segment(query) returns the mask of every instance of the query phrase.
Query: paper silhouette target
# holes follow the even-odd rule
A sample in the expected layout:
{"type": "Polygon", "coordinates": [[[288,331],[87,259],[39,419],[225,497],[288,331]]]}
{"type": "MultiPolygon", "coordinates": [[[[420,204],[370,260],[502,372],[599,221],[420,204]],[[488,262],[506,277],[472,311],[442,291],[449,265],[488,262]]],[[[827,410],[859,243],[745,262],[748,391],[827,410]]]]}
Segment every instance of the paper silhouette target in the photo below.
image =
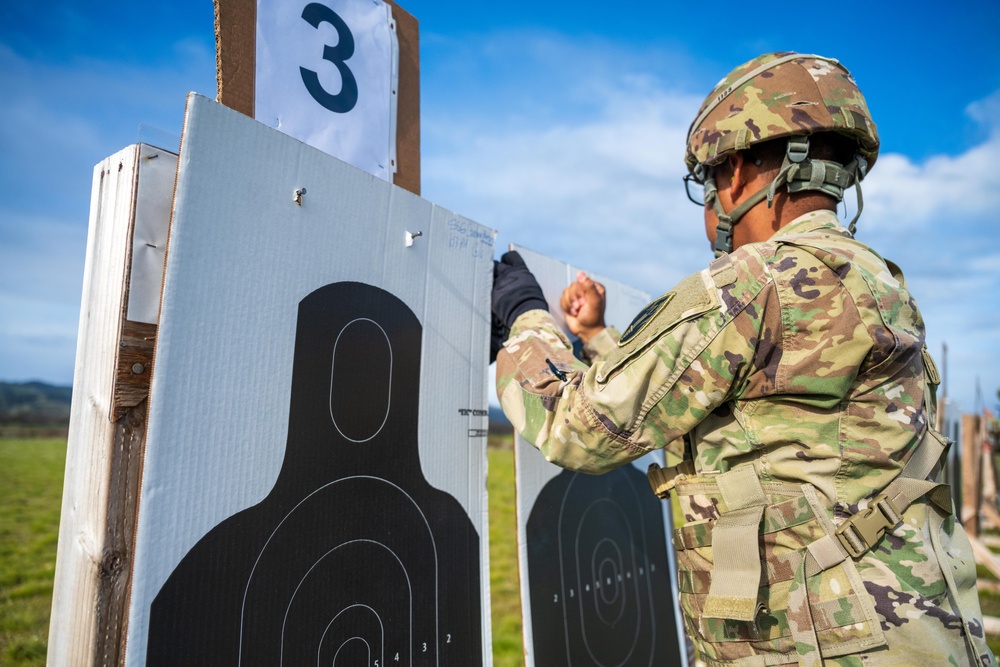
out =
{"type": "Polygon", "coordinates": [[[534,661],[535,665],[591,665],[605,667],[628,665],[666,665],[670,656],[677,654],[677,638],[659,626],[669,627],[674,619],[669,598],[671,585],[662,511],[643,474],[630,465],[601,476],[591,476],[564,471],[546,484],[531,510],[526,529],[534,661]]]}
{"type": "MultiPolygon", "coordinates": [[[[651,453],[628,465],[597,476],[563,470],[546,461],[534,447],[518,437],[515,448],[522,611],[527,667],[637,667],[684,666],[688,664],[686,645],[677,604],[676,569],[668,537],[671,526],[670,507],[653,495],[644,472],[652,461],[663,465],[662,452],[651,453]]],[[[579,269],[523,248],[516,248],[538,280],[549,304],[558,304],[562,290],[576,278],[579,269]]],[[[650,299],[645,293],[599,276],[590,275],[605,285],[607,297],[606,321],[622,330],[650,299]]],[[[554,311],[557,321],[565,328],[563,313],[554,311]]]]}
{"type": "Polygon", "coordinates": [[[467,514],[453,496],[431,487],[422,474],[416,440],[422,332],[418,319],[401,300],[381,289],[352,281],[321,287],[300,302],[295,341],[287,445],[284,461],[273,489],[263,501],[227,519],[207,533],[183,558],[152,602],[146,664],[161,665],[269,665],[464,666],[481,663],[479,537],[467,514]]]}

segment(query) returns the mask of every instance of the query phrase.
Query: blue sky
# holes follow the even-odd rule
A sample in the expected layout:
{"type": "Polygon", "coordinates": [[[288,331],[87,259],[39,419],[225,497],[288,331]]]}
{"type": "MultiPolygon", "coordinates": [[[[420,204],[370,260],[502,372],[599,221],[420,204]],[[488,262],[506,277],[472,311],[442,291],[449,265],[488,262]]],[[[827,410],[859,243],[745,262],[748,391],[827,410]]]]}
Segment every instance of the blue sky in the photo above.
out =
{"type": "MultiPolygon", "coordinates": [[[[659,294],[711,259],[698,209],[686,201],[681,183],[684,132],[705,94],[733,67],[765,51],[795,50],[837,57],[851,70],[868,99],[883,141],[882,155],[864,186],[865,210],[858,237],[901,265],[925,315],[930,350],[940,360],[943,342],[948,344],[947,391],[967,412],[983,402],[995,406],[1000,374],[1000,49],[995,33],[1000,17],[997,2],[881,2],[813,10],[817,5],[714,3],[710,14],[701,3],[504,2],[492,5],[448,0],[413,0],[402,3],[421,23],[422,163],[424,197],[499,230],[499,243],[516,242],[659,294]]],[[[55,0],[44,5],[0,0],[0,346],[0,379],[72,382],[93,165],[140,138],[159,143],[180,134],[186,91],[215,96],[213,9],[209,0],[84,3],[55,0]]]]}

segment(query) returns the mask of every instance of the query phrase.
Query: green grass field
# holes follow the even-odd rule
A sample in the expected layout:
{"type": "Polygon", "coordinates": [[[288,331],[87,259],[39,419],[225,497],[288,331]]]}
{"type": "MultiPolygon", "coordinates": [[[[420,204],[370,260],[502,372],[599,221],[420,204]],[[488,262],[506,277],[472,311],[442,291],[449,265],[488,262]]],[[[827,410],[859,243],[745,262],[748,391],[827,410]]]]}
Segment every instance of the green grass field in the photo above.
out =
{"type": "MultiPolygon", "coordinates": [[[[50,612],[66,446],[65,439],[0,439],[0,666],[44,665],[50,612]]],[[[488,477],[490,534],[491,598],[494,666],[499,667],[523,666],[520,605],[517,574],[513,450],[509,439],[491,440],[488,477]]],[[[980,596],[984,613],[1000,617],[1000,595],[982,592],[980,596]]],[[[1000,636],[991,636],[990,646],[995,652],[1000,650],[1000,636]]],[[[990,578],[988,573],[981,571],[982,578],[990,578]]]]}
{"type": "Polygon", "coordinates": [[[44,665],[51,603],[66,447],[66,439],[0,439],[0,665],[44,665]]]}
{"type": "Polygon", "coordinates": [[[507,439],[488,449],[489,464],[488,487],[489,500],[490,570],[491,603],[494,667],[512,667],[524,665],[517,558],[515,494],[514,487],[514,452],[511,441],[507,439]]]}

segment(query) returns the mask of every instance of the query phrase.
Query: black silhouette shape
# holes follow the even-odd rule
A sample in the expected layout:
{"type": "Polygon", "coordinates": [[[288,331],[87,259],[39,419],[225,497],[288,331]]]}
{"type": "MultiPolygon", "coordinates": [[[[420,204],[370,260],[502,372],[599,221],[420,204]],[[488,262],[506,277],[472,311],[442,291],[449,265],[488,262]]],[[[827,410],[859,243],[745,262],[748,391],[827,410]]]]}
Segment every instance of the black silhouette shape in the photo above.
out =
{"type": "Polygon", "coordinates": [[[148,665],[365,665],[369,667],[480,665],[482,660],[478,533],[455,498],[430,486],[421,472],[417,442],[421,323],[396,296],[370,285],[345,281],[320,288],[301,301],[298,314],[286,455],[275,485],[264,501],[229,518],[208,532],[181,561],[152,602],[147,652],[148,665]]]}
{"type": "Polygon", "coordinates": [[[630,464],[599,476],[563,471],[544,486],[530,512],[526,530],[534,662],[539,667],[638,667],[683,664],[679,647],[671,588],[666,536],[661,503],[650,491],[646,477],[630,464]]]}

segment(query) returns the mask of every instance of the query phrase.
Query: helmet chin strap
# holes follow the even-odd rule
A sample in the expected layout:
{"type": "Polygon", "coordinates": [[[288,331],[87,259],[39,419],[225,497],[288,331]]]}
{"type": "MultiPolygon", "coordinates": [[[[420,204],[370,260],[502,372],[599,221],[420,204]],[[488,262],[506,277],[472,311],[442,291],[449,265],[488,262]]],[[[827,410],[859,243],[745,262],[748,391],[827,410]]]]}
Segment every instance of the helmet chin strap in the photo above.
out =
{"type": "Polygon", "coordinates": [[[710,203],[717,218],[716,238],[713,248],[716,258],[733,251],[733,228],[748,211],[766,198],[768,208],[771,208],[778,188],[786,186],[788,193],[816,191],[829,195],[839,202],[843,199],[844,188],[855,185],[858,199],[858,210],[848,227],[851,234],[855,233],[857,221],[863,208],[863,202],[860,183],[867,171],[867,161],[858,154],[846,165],[830,161],[808,158],[809,140],[807,136],[797,136],[789,139],[785,156],[778,174],[771,183],[751,195],[728,213],[723,210],[712,170],[704,168],[705,203],[710,203]]]}
{"type": "MultiPolygon", "coordinates": [[[[706,202],[710,202],[718,221],[716,231],[716,238],[713,248],[716,258],[733,251],[732,236],[734,227],[747,212],[767,197],[769,190],[768,185],[760,189],[745,200],[727,214],[724,210],[719,199],[713,173],[709,173],[705,180],[705,196],[706,202]]],[[[769,200],[768,204],[769,208],[771,204],[769,200]]]]}

